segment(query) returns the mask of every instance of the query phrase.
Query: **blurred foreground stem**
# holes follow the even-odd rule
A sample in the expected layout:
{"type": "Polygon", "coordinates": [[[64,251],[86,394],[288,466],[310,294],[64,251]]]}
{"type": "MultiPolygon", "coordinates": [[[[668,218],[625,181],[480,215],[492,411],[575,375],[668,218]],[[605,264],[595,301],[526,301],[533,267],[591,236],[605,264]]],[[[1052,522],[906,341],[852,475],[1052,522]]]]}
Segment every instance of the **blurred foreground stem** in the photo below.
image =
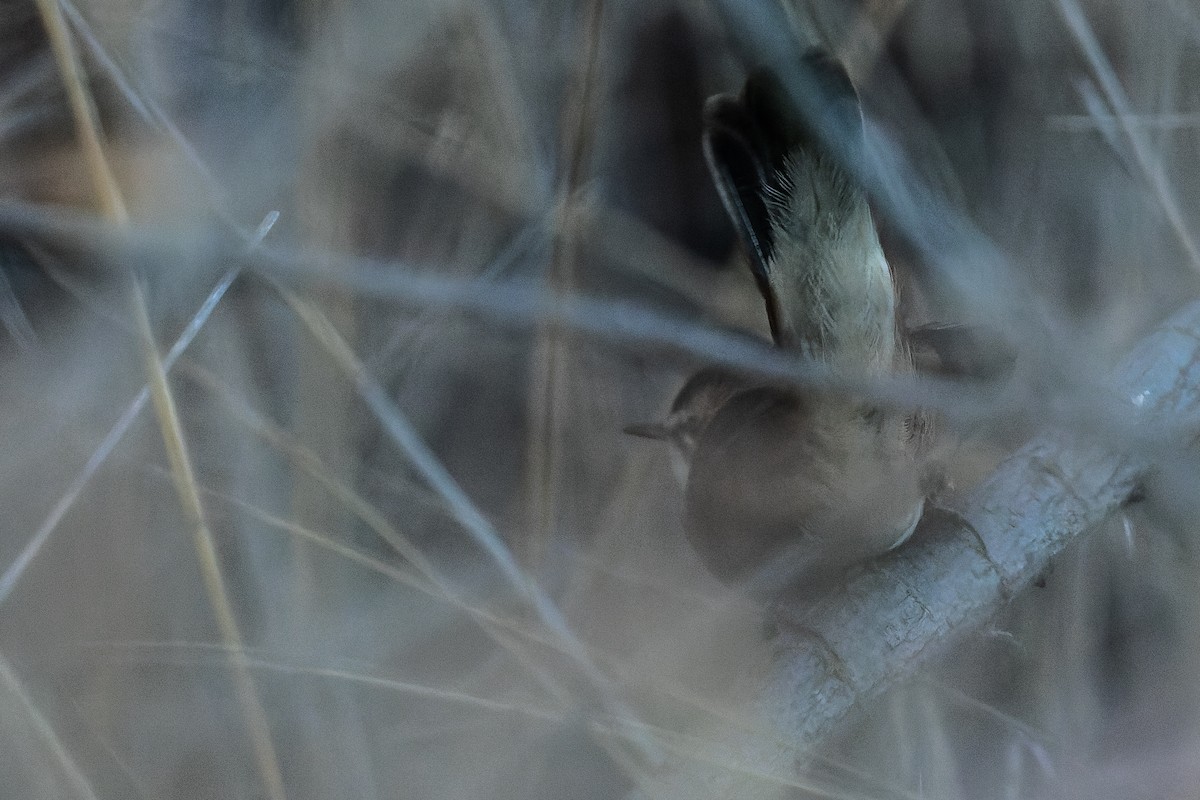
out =
{"type": "MultiPolygon", "coordinates": [[[[153,334],[144,296],[135,279],[130,288],[130,298],[145,361],[148,382],[180,503],[193,529],[193,538],[210,604],[216,618],[223,644],[231,654],[230,662],[240,706],[252,743],[257,766],[268,797],[272,800],[282,800],[285,796],[282,778],[266,715],[251,675],[242,658],[243,641],[221,571],[219,557],[204,512],[180,420],[153,334]]],[[[126,206],[105,154],[95,106],[84,77],[84,72],[57,0],[35,0],[65,84],[86,163],[104,215],[115,225],[126,226],[129,220],[126,206]]]]}

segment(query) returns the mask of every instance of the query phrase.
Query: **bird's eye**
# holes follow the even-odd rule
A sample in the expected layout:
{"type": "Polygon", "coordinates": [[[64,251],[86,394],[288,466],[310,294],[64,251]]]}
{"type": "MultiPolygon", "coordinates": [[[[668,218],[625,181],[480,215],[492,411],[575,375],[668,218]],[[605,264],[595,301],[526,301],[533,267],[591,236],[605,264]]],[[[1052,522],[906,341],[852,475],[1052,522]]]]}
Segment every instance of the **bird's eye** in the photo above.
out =
{"type": "Polygon", "coordinates": [[[690,426],[683,426],[675,431],[675,440],[678,447],[686,453],[693,452],[697,444],[698,436],[698,432],[690,426]]]}

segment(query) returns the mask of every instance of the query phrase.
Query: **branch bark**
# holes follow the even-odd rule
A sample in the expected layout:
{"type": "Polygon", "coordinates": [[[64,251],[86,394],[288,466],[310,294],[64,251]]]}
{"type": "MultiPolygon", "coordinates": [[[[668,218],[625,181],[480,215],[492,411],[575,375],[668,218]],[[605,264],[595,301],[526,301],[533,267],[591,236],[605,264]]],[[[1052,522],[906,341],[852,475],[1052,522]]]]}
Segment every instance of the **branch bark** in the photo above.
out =
{"type": "MultiPolygon", "coordinates": [[[[759,711],[776,735],[733,730],[718,734],[708,769],[692,764],[650,791],[656,796],[680,796],[702,780],[702,797],[759,797],[800,780],[796,765],[855,705],[906,679],[951,641],[977,628],[1042,572],[1053,556],[1125,503],[1149,464],[1137,455],[1119,451],[1109,442],[1085,441],[1079,435],[1048,434],[1031,441],[1003,462],[985,482],[961,500],[955,515],[946,515],[921,537],[851,577],[841,592],[815,601],[784,603],[776,612],[778,631],[773,669],[759,696],[759,711]]],[[[1172,316],[1135,348],[1114,375],[1113,386],[1135,424],[1177,421],[1200,412],[1200,303],[1193,303],[1172,316]]]]}

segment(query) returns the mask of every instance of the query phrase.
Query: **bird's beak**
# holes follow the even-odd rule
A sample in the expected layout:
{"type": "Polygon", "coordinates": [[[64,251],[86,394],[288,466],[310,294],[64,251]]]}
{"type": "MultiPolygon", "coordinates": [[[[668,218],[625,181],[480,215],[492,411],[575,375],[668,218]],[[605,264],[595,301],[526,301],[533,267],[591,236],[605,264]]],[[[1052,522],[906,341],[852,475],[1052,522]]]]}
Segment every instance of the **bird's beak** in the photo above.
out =
{"type": "Polygon", "coordinates": [[[630,435],[645,438],[657,440],[668,440],[671,436],[671,430],[665,423],[639,423],[629,425],[623,428],[623,432],[630,435]]]}

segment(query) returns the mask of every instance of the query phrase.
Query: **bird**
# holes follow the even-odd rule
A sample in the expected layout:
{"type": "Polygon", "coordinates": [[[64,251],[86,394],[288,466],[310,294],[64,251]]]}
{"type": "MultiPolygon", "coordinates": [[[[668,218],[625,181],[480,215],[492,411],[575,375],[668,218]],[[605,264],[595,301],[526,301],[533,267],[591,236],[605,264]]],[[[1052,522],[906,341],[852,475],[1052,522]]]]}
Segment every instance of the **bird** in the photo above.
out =
{"type": "MultiPolygon", "coordinates": [[[[760,381],[721,367],[709,367],[693,375],[677,394],[664,423],[630,426],[626,432],[670,442],[684,488],[684,531],[712,575],[764,598],[796,586],[821,587],[850,567],[899,546],[914,533],[923,514],[930,478],[925,459],[933,424],[920,410],[897,410],[845,393],[799,389],[760,381]]],[[[843,65],[825,49],[813,47],[784,69],[757,69],[748,76],[740,95],[717,94],[705,103],[703,150],[721,201],[736,230],[761,295],[774,345],[846,374],[881,376],[911,373],[916,368],[912,349],[898,320],[895,285],[860,177],[866,144],[859,96],[843,65]]]]}

